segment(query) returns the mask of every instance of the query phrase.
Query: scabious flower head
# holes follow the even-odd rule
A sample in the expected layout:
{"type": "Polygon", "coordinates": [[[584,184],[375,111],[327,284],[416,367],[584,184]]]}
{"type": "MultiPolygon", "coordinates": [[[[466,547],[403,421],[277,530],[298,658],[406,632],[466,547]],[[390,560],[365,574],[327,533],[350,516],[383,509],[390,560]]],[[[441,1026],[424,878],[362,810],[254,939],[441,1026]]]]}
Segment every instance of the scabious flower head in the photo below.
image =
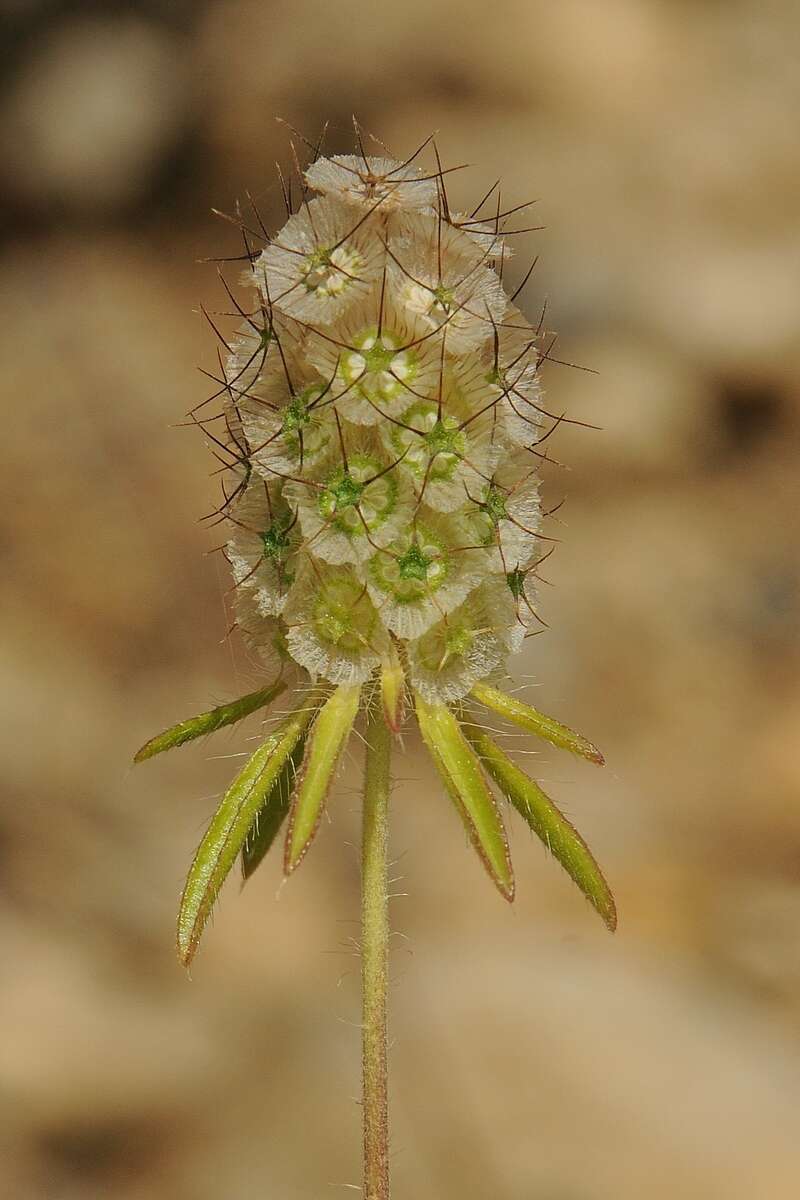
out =
{"type": "Polygon", "coordinates": [[[227,551],[235,576],[237,604],[250,605],[253,593],[260,613],[275,618],[290,658],[318,679],[338,684],[363,682],[399,653],[411,684],[432,700],[456,701],[466,695],[477,680],[500,669],[531,623],[532,597],[509,584],[541,554],[535,456],[530,452],[540,427],[537,334],[507,298],[499,273],[504,251],[500,230],[450,218],[442,176],[383,157],[337,156],[314,161],[305,172],[306,187],[315,190],[253,261],[246,281],[256,290],[263,319],[243,329],[229,357],[225,392],[229,428],[237,430],[250,470],[249,481],[227,511],[233,527],[227,551]]]}

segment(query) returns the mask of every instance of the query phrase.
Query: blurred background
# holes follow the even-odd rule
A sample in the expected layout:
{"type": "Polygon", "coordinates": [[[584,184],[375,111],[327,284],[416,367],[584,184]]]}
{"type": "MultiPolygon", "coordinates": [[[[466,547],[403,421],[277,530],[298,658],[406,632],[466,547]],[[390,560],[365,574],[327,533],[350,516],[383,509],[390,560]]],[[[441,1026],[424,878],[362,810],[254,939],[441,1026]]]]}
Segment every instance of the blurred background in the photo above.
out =
{"type": "Polygon", "coordinates": [[[399,761],[392,844],[397,861],[392,1006],[394,1196],[428,1200],[758,1200],[795,1197],[800,1189],[797,1114],[800,1097],[800,485],[800,288],[799,7],[790,0],[521,0],[384,3],[3,0],[0,72],[0,261],[3,433],[0,596],[5,794],[0,823],[0,1097],[4,1195],[37,1199],[318,1200],[359,1182],[358,964],[350,949],[358,912],[358,754],[354,751],[312,855],[283,890],[276,855],[239,896],[232,881],[189,981],[174,959],[172,922],[184,872],[218,795],[259,729],[258,721],[130,771],[131,754],[154,730],[255,685],[257,670],[225,636],[226,567],[198,518],[218,501],[215,462],[183,417],[208,391],[196,365],[215,370],[215,341],[197,306],[228,307],[208,257],[240,253],[236,231],[210,215],[251,191],[269,226],[283,220],[273,161],[291,164],[282,116],[311,137],[330,119],[329,150],[352,149],[351,113],[403,158],[435,128],[446,163],[475,165],[451,177],[451,201],[473,204],[502,175],[504,206],[535,198],[536,232],[519,237],[507,278],[515,287],[535,253],[542,258],[519,301],[535,322],[545,298],[562,357],[598,372],[546,367],[550,407],[603,428],[559,430],[547,498],[567,497],[541,605],[551,630],[529,641],[516,669],[534,701],[592,737],[608,755],[604,772],[543,750],[534,770],[592,843],[617,893],[621,927],[613,939],[518,822],[512,831],[519,899],[510,910],[489,886],[413,740],[399,761]]]}

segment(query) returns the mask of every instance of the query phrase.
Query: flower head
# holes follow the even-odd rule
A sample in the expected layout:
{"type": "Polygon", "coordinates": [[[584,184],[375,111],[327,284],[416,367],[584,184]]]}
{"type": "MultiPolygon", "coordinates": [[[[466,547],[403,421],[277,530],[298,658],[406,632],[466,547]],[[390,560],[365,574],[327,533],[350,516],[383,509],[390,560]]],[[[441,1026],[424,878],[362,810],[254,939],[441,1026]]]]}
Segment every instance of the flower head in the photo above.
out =
{"type": "Polygon", "coordinates": [[[237,529],[229,548],[239,596],[256,590],[262,612],[281,616],[289,654],[297,664],[330,683],[367,676],[389,657],[392,645],[424,674],[426,695],[433,700],[460,700],[478,679],[500,668],[522,631],[508,576],[529,566],[537,554],[536,459],[528,453],[539,428],[537,333],[508,302],[492,255],[497,247],[449,221],[441,173],[433,178],[417,166],[381,158],[337,156],[310,164],[305,182],[323,194],[305,202],[254,261],[250,280],[270,318],[272,353],[253,358],[253,330],[245,330],[232,352],[234,375],[226,400],[229,421],[241,430],[254,479],[227,512],[237,529]],[[309,617],[308,603],[332,587],[330,567],[336,565],[335,588],[371,606],[363,638],[324,636],[319,619],[309,617]],[[487,596],[493,596],[492,634],[478,633],[457,653],[487,596]],[[423,653],[419,639],[435,626],[451,650],[446,654],[423,653]]]}

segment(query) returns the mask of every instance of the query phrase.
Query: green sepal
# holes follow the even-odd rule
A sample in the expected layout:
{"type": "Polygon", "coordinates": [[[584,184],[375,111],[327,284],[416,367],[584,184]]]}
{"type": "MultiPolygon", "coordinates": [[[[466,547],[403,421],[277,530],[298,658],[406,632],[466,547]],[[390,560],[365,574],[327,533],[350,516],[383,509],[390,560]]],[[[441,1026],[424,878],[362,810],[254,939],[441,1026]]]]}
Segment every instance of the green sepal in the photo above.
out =
{"type": "Polygon", "coordinates": [[[466,741],[454,715],[444,703],[428,703],[415,691],[414,700],[420,730],[447,791],[464,823],[473,846],[501,894],[510,902],[514,896],[514,878],[506,834],[498,806],[486,783],[478,759],[466,741]]]}
{"type": "Polygon", "coordinates": [[[301,777],[291,812],[284,854],[285,875],[291,874],[303,859],[319,826],[329,786],[339,759],[353,726],[358,710],[361,689],[360,685],[340,685],[329,697],[321,709],[308,736],[301,777]]]}
{"type": "Polygon", "coordinates": [[[303,709],[296,712],[273,731],[251,757],[226,793],[198,849],[190,869],[180,903],[178,922],[177,944],[180,960],[188,966],[194,956],[204,928],[221,887],[240,851],[257,814],[318,706],[307,702],[303,709]]]}
{"type": "Polygon", "coordinates": [[[604,765],[604,755],[587,739],[561,723],[513,697],[481,681],[474,685],[470,694],[477,701],[518,726],[560,748],[582,757],[598,765],[604,765]]]}
{"type": "Polygon", "coordinates": [[[281,678],[267,687],[251,693],[170,727],[146,742],[134,756],[133,763],[139,763],[156,755],[238,721],[268,704],[288,686],[281,678]]]}
{"type": "Polygon", "coordinates": [[[250,878],[273,844],[289,811],[292,796],[305,747],[305,737],[301,736],[255,818],[242,847],[241,862],[243,882],[250,878]]]}
{"type": "Polygon", "coordinates": [[[617,924],[616,906],[612,893],[596,861],[582,837],[539,786],[514,764],[502,750],[483,732],[473,725],[465,725],[465,731],[490,776],[577,885],[599,914],[609,929],[614,932],[617,924]]]}

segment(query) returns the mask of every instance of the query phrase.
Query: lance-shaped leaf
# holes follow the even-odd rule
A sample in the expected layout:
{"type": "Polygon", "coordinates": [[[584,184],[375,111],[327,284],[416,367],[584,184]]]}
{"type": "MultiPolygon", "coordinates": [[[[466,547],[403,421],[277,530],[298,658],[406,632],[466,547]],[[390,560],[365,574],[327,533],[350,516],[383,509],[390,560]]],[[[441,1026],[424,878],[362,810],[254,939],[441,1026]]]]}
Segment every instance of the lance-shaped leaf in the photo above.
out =
{"type": "Polygon", "coordinates": [[[358,710],[361,685],[340,685],[327,700],[321,709],[308,736],[301,778],[292,808],[284,856],[284,868],[287,876],[297,867],[304,856],[319,826],[329,786],[342,751],[350,733],[358,710]]]}
{"type": "Polygon", "coordinates": [[[270,849],[289,811],[292,796],[305,747],[305,738],[301,736],[294,748],[256,817],[248,833],[242,848],[241,861],[243,880],[249,879],[270,849]]]}
{"type": "Polygon", "coordinates": [[[484,766],[492,778],[571,877],[597,911],[612,932],[616,927],[617,915],[613,896],[593,855],[580,835],[537,784],[515,765],[490,737],[475,726],[465,725],[465,731],[479,755],[484,766]]]}
{"type": "Polygon", "coordinates": [[[204,928],[221,887],[239,852],[258,812],[317,708],[316,704],[308,704],[300,711],[296,712],[273,731],[251,757],[226,793],[195,855],[180,902],[177,942],[180,959],[188,966],[194,955],[204,928]]]}
{"type": "Polygon", "coordinates": [[[604,765],[604,756],[591,742],[566,726],[513,697],[481,681],[474,685],[470,694],[477,701],[522,728],[560,748],[585,758],[598,765],[604,765]]]}
{"type": "Polygon", "coordinates": [[[174,748],[225,726],[235,723],[257,710],[267,705],[285,689],[286,683],[279,679],[271,685],[174,725],[146,742],[134,756],[134,762],[139,763],[169,749],[174,748]]]}
{"type": "Polygon", "coordinates": [[[477,758],[466,741],[455,717],[445,704],[427,702],[415,691],[415,707],[421,733],[448,792],[463,820],[473,845],[502,895],[511,902],[514,896],[514,879],[505,830],[497,804],[487,785],[477,758]]]}

